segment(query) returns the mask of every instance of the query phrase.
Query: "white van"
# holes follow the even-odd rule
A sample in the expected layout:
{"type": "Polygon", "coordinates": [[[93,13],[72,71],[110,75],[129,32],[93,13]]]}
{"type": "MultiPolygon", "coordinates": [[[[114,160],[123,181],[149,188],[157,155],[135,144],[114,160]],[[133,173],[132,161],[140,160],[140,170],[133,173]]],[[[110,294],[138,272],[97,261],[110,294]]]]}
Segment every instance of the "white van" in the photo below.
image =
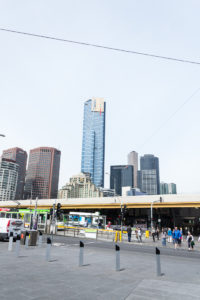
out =
{"type": "Polygon", "coordinates": [[[20,235],[22,230],[24,229],[24,224],[22,220],[18,219],[4,218],[0,218],[0,240],[8,239],[10,235],[10,232],[13,232],[13,238],[15,241],[18,234],[20,235]]]}

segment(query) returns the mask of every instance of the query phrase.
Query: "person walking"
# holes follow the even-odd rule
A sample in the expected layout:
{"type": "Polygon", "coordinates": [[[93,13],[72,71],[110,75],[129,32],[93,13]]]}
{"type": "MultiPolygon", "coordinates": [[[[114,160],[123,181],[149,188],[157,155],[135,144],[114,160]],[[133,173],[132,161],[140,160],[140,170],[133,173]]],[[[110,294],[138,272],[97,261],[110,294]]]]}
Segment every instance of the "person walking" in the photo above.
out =
{"type": "Polygon", "coordinates": [[[152,234],[153,242],[155,242],[155,238],[156,232],[154,227],[152,227],[151,234],[152,234]]]}
{"type": "Polygon", "coordinates": [[[157,240],[159,240],[159,232],[160,232],[158,227],[157,226],[156,232],[157,240]]]}
{"type": "Polygon", "coordinates": [[[181,234],[177,227],[175,227],[175,229],[173,233],[173,237],[175,246],[175,249],[177,249],[177,245],[181,242],[179,242],[181,237],[181,234]]]}
{"type": "Polygon", "coordinates": [[[187,239],[186,239],[188,243],[188,250],[191,250],[192,249],[193,251],[195,243],[194,242],[194,238],[190,232],[188,232],[187,239]]]}
{"type": "Polygon", "coordinates": [[[168,238],[168,242],[171,243],[172,241],[172,232],[171,228],[168,228],[168,233],[167,231],[168,238]]]}
{"type": "Polygon", "coordinates": [[[163,228],[161,234],[162,242],[162,246],[166,246],[166,242],[167,234],[165,230],[163,228]]]}
{"type": "Polygon", "coordinates": [[[138,228],[138,242],[141,242],[142,244],[142,233],[141,228],[138,228]]]}
{"type": "Polygon", "coordinates": [[[131,238],[132,230],[130,224],[127,228],[128,240],[128,242],[131,242],[131,238]]]}

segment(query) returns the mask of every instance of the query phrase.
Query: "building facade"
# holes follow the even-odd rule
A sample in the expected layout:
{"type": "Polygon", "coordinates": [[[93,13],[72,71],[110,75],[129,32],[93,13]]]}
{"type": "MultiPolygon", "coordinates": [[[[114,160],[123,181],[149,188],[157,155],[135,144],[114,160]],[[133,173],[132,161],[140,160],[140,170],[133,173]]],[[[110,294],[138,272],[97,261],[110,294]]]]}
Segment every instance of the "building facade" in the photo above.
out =
{"type": "Polygon", "coordinates": [[[133,186],[133,166],[131,165],[118,165],[114,166],[111,166],[110,169],[110,189],[114,189],[115,193],[115,195],[121,196],[122,194],[122,187],[127,187],[127,186],[132,188],[133,186]]]}
{"type": "Polygon", "coordinates": [[[2,160],[0,162],[0,201],[13,200],[15,199],[17,186],[18,178],[19,168],[18,164],[15,163],[15,161],[8,159],[2,158],[2,160]]]}
{"type": "Polygon", "coordinates": [[[25,194],[26,198],[36,199],[37,198],[42,199],[46,199],[57,198],[59,177],[60,161],[61,152],[55,148],[47,147],[41,147],[34,149],[30,150],[27,174],[25,184],[25,194]]]}
{"type": "Polygon", "coordinates": [[[19,168],[18,175],[18,179],[17,183],[15,199],[18,200],[23,199],[24,190],[25,180],[26,171],[27,157],[27,152],[20,148],[16,147],[15,148],[11,148],[3,151],[2,158],[9,159],[14,161],[18,164],[19,168]]]}
{"type": "Polygon", "coordinates": [[[128,165],[132,165],[133,167],[133,187],[136,188],[137,188],[137,183],[138,179],[137,181],[138,165],[138,153],[134,151],[133,151],[129,153],[128,156],[128,165]]]}
{"type": "Polygon", "coordinates": [[[77,175],[70,178],[70,182],[63,187],[63,188],[59,190],[58,197],[59,199],[74,198],[86,198],[99,197],[103,197],[103,192],[92,183],[90,173],[81,173],[77,175]]]}
{"type": "Polygon", "coordinates": [[[140,158],[140,170],[138,173],[139,178],[138,179],[138,184],[139,184],[138,188],[140,188],[141,192],[148,193],[146,194],[151,195],[160,194],[160,183],[159,164],[159,159],[153,155],[147,154],[140,158]]]}
{"type": "Polygon", "coordinates": [[[104,187],[104,171],[105,149],[105,122],[106,108],[106,104],[103,99],[99,98],[94,98],[89,100],[84,103],[84,113],[83,128],[82,149],[81,172],[86,173],[90,173],[92,182],[98,187],[104,187]]]}
{"type": "Polygon", "coordinates": [[[162,182],[160,184],[160,193],[163,194],[177,194],[177,191],[176,184],[172,183],[168,183],[170,184],[162,182]]]}

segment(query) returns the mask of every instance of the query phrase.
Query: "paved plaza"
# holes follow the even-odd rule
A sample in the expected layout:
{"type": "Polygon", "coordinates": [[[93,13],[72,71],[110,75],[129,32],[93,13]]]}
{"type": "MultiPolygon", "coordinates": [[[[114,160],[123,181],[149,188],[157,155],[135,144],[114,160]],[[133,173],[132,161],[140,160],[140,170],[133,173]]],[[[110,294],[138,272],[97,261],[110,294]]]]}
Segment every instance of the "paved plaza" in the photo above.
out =
{"type": "Polygon", "coordinates": [[[54,244],[51,249],[51,262],[45,260],[46,245],[44,242],[41,248],[37,247],[30,247],[27,249],[22,245],[20,249],[20,256],[16,257],[14,252],[7,252],[8,243],[4,242],[0,243],[0,255],[1,277],[0,285],[1,289],[1,300],[15,300],[76,299],[107,299],[111,300],[124,299],[130,300],[135,299],[200,299],[200,256],[197,250],[198,256],[196,257],[184,250],[174,250],[171,255],[162,254],[161,248],[161,270],[164,275],[157,278],[156,269],[156,259],[154,253],[144,253],[137,250],[133,245],[121,246],[120,256],[121,260],[121,271],[117,272],[115,269],[115,260],[116,256],[114,244],[109,242],[101,244],[91,240],[85,240],[84,255],[84,266],[78,267],[79,257],[79,239],[75,239],[62,237],[62,241],[55,237],[54,244]],[[187,252],[187,257],[179,256],[178,253],[187,252]]]}

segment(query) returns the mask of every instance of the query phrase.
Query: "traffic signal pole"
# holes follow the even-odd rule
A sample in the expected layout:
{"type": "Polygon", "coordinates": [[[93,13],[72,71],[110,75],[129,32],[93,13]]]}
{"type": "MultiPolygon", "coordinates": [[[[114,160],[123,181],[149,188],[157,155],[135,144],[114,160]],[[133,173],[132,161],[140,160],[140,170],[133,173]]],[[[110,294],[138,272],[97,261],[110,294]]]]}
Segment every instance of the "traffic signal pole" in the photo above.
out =
{"type": "Polygon", "coordinates": [[[163,201],[162,197],[161,196],[159,200],[156,200],[152,201],[151,206],[151,230],[153,227],[153,204],[157,202],[158,202],[162,203],[163,201]]]}

